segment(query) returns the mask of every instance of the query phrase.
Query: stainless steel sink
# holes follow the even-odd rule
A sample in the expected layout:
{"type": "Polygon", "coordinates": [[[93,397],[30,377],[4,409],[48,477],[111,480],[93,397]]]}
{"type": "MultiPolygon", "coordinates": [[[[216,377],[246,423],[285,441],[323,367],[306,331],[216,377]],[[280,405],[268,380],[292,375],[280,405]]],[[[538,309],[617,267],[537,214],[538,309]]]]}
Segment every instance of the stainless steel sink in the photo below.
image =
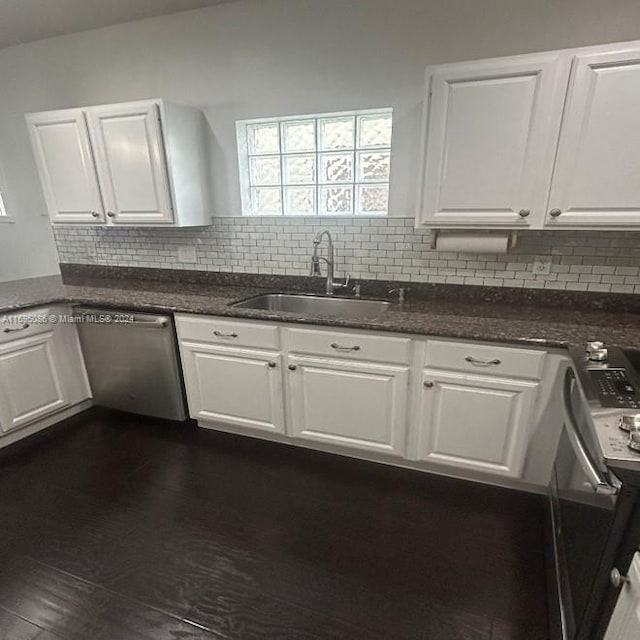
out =
{"type": "Polygon", "coordinates": [[[301,294],[264,294],[233,304],[233,307],[250,309],[323,315],[358,317],[377,316],[388,310],[392,306],[390,302],[382,300],[369,300],[338,298],[301,294]]]}

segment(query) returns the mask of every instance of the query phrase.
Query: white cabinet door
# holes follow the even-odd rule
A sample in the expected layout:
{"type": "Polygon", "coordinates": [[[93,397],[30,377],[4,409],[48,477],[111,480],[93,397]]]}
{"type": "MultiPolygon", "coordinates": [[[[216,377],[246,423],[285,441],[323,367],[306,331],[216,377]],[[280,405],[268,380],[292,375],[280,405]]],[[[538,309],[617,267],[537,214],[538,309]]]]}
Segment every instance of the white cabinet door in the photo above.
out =
{"type": "Polygon", "coordinates": [[[529,434],[529,425],[538,384],[534,382],[499,379],[429,370],[423,372],[423,382],[418,419],[417,459],[434,462],[506,476],[516,477],[520,475],[525,457],[529,434]]]}
{"type": "Polygon", "coordinates": [[[574,60],[566,106],[561,129],[558,151],[548,206],[546,224],[553,226],[631,226],[640,224],[640,147],[638,143],[640,127],[640,48],[620,52],[579,55],[574,60]]]}
{"type": "Polygon", "coordinates": [[[28,338],[16,340],[0,345],[0,426],[3,431],[10,431],[34,422],[55,412],[69,404],[63,379],[59,370],[66,364],[58,360],[54,346],[54,332],[48,331],[28,338]]]}
{"type": "Polygon", "coordinates": [[[288,392],[292,435],[298,438],[400,456],[405,454],[406,411],[409,367],[330,360],[319,358],[288,356],[288,392]]]}
{"type": "Polygon", "coordinates": [[[604,640],[638,640],[640,636],[640,553],[636,553],[633,560],[628,574],[629,580],[622,588],[604,640]]]}
{"type": "Polygon", "coordinates": [[[170,223],[174,220],[159,111],[157,103],[138,103],[87,108],[87,113],[92,143],[95,152],[101,188],[109,221],[114,224],[170,223]]]}
{"type": "Polygon", "coordinates": [[[224,348],[182,341],[181,346],[184,374],[191,417],[207,422],[224,423],[254,430],[284,432],[281,356],[277,354],[247,349],[224,348]]]}
{"type": "Polygon", "coordinates": [[[537,219],[541,222],[544,214],[568,71],[567,59],[556,54],[546,54],[438,66],[430,76],[430,96],[427,100],[423,194],[417,217],[417,223],[432,226],[493,226],[526,227],[537,219]]]}
{"type": "Polygon", "coordinates": [[[104,222],[104,211],[99,189],[94,160],[90,146],[85,117],[81,110],[67,110],[26,116],[37,165],[50,217],[55,222],[86,223],[104,222]]]}

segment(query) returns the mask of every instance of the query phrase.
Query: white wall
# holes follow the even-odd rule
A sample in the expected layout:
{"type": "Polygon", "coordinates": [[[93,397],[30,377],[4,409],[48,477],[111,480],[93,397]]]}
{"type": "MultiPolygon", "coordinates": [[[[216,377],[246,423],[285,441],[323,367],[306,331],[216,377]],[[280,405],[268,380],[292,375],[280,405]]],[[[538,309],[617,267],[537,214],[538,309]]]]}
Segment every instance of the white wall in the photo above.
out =
{"type": "Polygon", "coordinates": [[[412,216],[415,192],[419,126],[425,64],[511,54],[640,38],[640,2],[636,0],[344,0],[247,0],[235,3],[51,39],[0,51],[0,157],[4,157],[10,200],[17,224],[0,226],[0,279],[54,272],[54,245],[42,214],[44,206],[23,120],[24,112],[158,96],[201,107],[206,113],[214,136],[211,148],[215,215],[239,215],[240,207],[234,128],[235,119],[386,106],[395,108],[391,202],[392,215],[412,216]]]}

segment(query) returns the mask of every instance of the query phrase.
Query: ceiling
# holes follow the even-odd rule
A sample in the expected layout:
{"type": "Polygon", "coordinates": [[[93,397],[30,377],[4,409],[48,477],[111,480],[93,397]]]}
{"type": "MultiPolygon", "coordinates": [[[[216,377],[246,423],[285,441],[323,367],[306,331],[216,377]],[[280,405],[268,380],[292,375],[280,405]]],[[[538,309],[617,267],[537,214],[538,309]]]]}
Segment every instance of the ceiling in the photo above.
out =
{"type": "Polygon", "coordinates": [[[232,0],[0,0],[0,49],[13,45],[65,34],[72,33],[145,18],[173,13],[227,2],[232,0]]]}

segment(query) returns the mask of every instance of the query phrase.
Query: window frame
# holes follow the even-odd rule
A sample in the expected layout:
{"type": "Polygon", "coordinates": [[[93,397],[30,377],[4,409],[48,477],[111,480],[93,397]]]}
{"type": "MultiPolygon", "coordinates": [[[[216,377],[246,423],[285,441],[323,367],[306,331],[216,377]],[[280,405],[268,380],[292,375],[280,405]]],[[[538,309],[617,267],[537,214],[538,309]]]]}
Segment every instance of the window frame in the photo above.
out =
{"type": "Polygon", "coordinates": [[[308,219],[325,218],[389,218],[389,208],[393,139],[393,107],[382,107],[378,108],[284,116],[249,119],[236,121],[236,133],[241,204],[241,216],[249,218],[304,218],[308,219]],[[280,180],[278,185],[262,185],[280,189],[280,213],[259,213],[255,211],[251,189],[260,188],[251,182],[251,158],[277,158],[280,164],[279,170],[280,180]],[[319,137],[319,120],[348,117],[354,118],[353,146],[337,149],[322,149],[319,137]],[[359,146],[358,127],[359,118],[374,115],[390,116],[391,120],[391,135],[388,145],[364,147],[359,146]],[[321,180],[321,160],[323,154],[344,153],[353,155],[352,181],[328,183],[321,180]],[[315,128],[315,144],[313,150],[303,150],[285,151],[282,132],[284,124],[313,121],[315,128]],[[249,144],[249,130],[252,125],[277,124],[279,141],[277,154],[252,154],[249,144]],[[361,152],[389,153],[389,175],[386,180],[376,181],[367,181],[359,180],[359,159],[361,152]],[[292,155],[313,155],[315,159],[315,175],[313,183],[287,183],[285,175],[285,158],[292,155]],[[352,190],[351,212],[347,213],[321,212],[320,195],[322,188],[333,187],[349,186],[352,190]],[[285,201],[286,188],[314,188],[315,213],[287,213],[287,205],[285,201]],[[361,186],[382,187],[387,188],[387,205],[385,212],[359,212],[360,190],[361,186]]]}

